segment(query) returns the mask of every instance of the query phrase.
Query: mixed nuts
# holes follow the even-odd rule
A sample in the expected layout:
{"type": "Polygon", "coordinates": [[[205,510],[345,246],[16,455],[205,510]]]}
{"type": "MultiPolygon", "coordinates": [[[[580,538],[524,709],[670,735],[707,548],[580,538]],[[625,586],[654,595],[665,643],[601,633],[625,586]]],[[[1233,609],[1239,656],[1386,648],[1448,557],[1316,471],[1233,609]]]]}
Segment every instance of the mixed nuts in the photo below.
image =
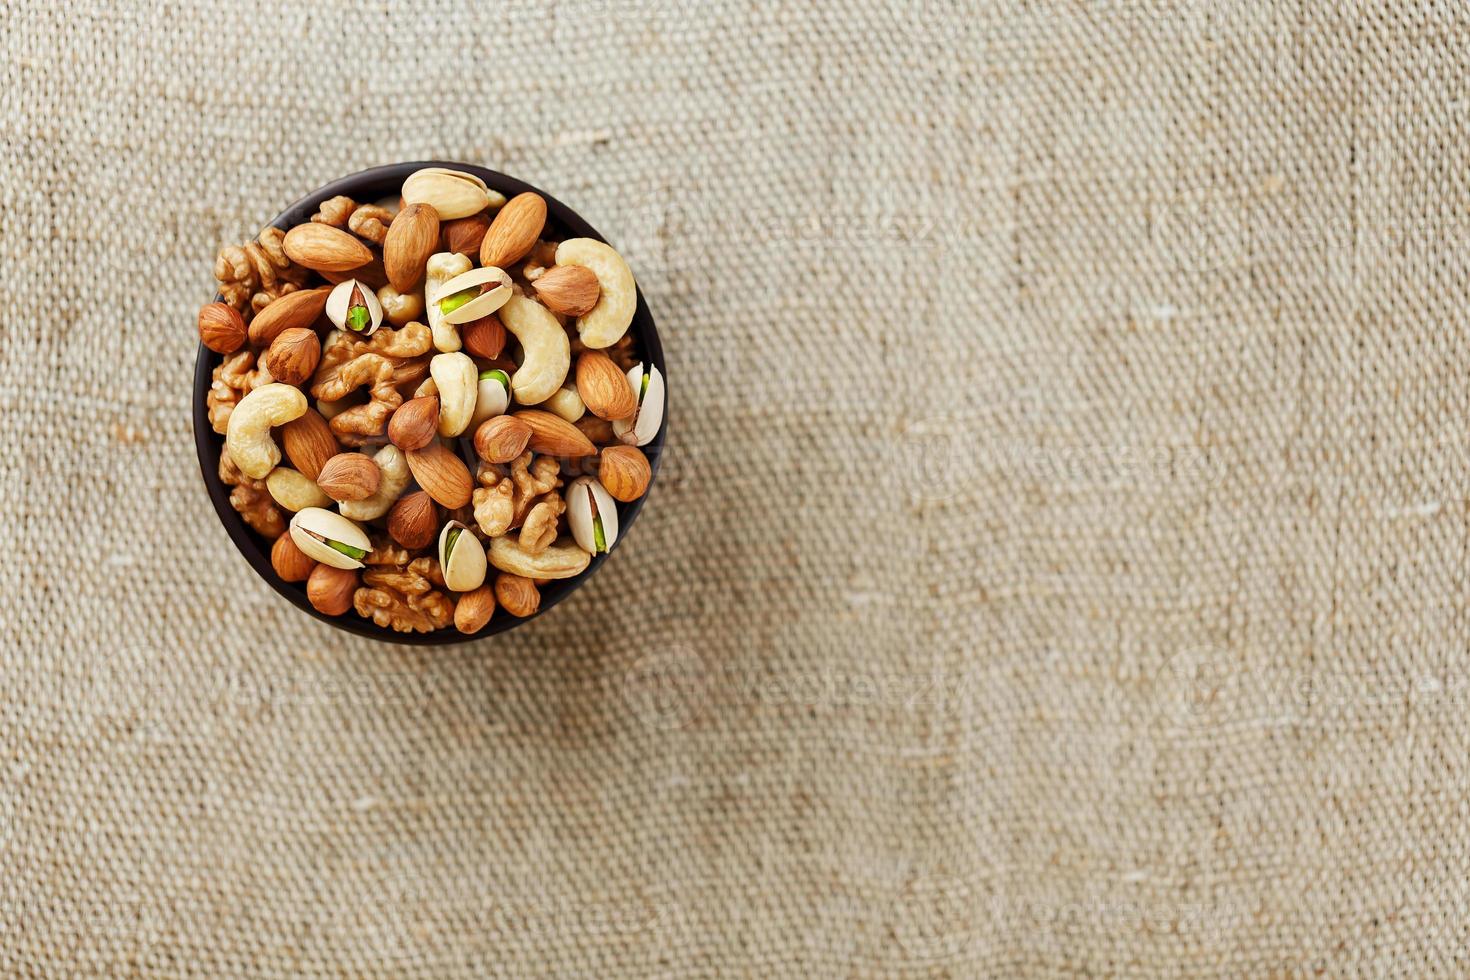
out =
{"type": "Polygon", "coordinates": [[[222,249],[214,267],[222,299],[200,309],[197,332],[205,346],[223,355],[207,397],[211,426],[225,438],[219,469],[233,505],[256,532],[272,540],[271,566],[284,582],[302,583],[311,606],[327,616],[354,613],[392,630],[479,632],[498,614],[526,617],[540,609],[542,585],[578,575],[619,541],[619,505],[637,501],[648,489],[652,468],[643,450],[663,424],[664,380],[656,366],[639,360],[629,329],[636,305],[635,281],[625,261],[610,247],[593,239],[548,240],[546,201],[531,191],[506,200],[473,174],[427,167],[405,179],[399,200],[364,204],[341,196],[324,202],[311,220],[288,230],[268,228],[254,242],[222,249]]]}

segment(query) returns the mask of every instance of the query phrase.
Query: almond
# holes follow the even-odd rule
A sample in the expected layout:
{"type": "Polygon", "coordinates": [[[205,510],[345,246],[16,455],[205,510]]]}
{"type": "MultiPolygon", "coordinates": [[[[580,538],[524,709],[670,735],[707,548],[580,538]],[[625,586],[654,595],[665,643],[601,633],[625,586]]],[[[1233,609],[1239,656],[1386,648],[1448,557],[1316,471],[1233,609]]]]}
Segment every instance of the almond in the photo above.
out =
{"type": "Polygon", "coordinates": [[[499,358],[504,348],[506,336],[504,327],[498,316],[492,313],[487,316],[460,326],[460,334],[464,348],[472,355],[490,360],[499,358]]]}
{"type": "Polygon", "coordinates": [[[297,327],[311,328],[323,314],[331,288],[323,287],[310,290],[299,290],[282,295],[263,308],[250,323],[248,334],[251,343],[262,347],[267,346],[284,330],[297,327]]]}
{"type": "Polygon", "coordinates": [[[316,271],[333,272],[352,270],[369,263],[374,254],[358,239],[349,233],[323,223],[307,222],[288,230],[282,241],[282,247],[288,258],[300,265],[316,271]]]}
{"type": "Polygon", "coordinates": [[[356,279],[359,283],[376,291],[388,284],[388,280],[381,255],[374,251],[372,258],[368,263],[346,271],[322,271],[323,278],[334,285],[350,279],[356,279]]]}
{"type": "Polygon", "coordinates": [[[443,251],[454,252],[473,258],[479,254],[482,242],[490,224],[490,219],[487,214],[481,213],[444,223],[441,228],[441,242],[443,251]]]}
{"type": "Polygon", "coordinates": [[[274,380],[299,387],[314,373],[320,358],[321,350],[320,342],[314,330],[302,327],[292,327],[278,334],[262,357],[262,362],[274,380]]]}
{"type": "Polygon", "coordinates": [[[413,476],[420,486],[434,501],[452,511],[470,503],[473,487],[473,480],[464,462],[450,450],[436,441],[421,449],[407,452],[406,457],[413,476]]]}
{"type": "Polygon", "coordinates": [[[405,402],[395,411],[388,424],[388,436],[390,441],[401,450],[408,451],[421,449],[435,438],[439,420],[439,403],[436,396],[423,396],[405,402]]]}
{"type": "Polygon", "coordinates": [[[461,633],[474,634],[484,627],[492,617],[496,607],[495,593],[492,586],[483,585],[474,590],[460,595],[454,611],[454,624],[461,633]]]}
{"type": "Polygon", "coordinates": [[[635,446],[618,445],[602,449],[598,472],[598,479],[613,498],[621,502],[631,502],[643,496],[651,480],[651,466],[645,454],[635,446]]]}
{"type": "Polygon", "coordinates": [[[531,428],[532,433],[528,446],[534,453],[566,458],[594,455],[596,449],[583,433],[572,424],[549,412],[531,409],[515,412],[512,417],[522,420],[531,428]]]}
{"type": "Polygon", "coordinates": [[[427,547],[435,538],[439,532],[437,511],[434,501],[426,492],[419,490],[404,496],[395,503],[389,513],[387,526],[390,536],[400,545],[411,550],[427,547]]]}
{"type": "Polygon", "coordinates": [[[437,248],[440,226],[438,215],[430,205],[418,203],[410,205],[399,212],[392,221],[383,244],[383,262],[388,281],[400,293],[410,292],[423,278],[427,261],[437,248]]]}
{"type": "Polygon", "coordinates": [[[547,209],[546,201],[534,192],[525,192],[513,198],[502,207],[489,226],[480,248],[480,263],[482,267],[496,267],[504,269],[527,254],[535,244],[545,224],[547,209]]]}
{"type": "Polygon", "coordinates": [[[273,544],[271,552],[271,562],[273,568],[281,579],[287,582],[305,582],[317,563],[302,552],[296,545],[290,534],[282,534],[273,544]]]}
{"type": "Polygon", "coordinates": [[[345,452],[332,457],[321,470],[316,481],[318,487],[332,499],[340,502],[365,500],[376,492],[381,481],[381,471],[372,458],[360,452],[345,452]]]}
{"type": "Polygon", "coordinates": [[[235,308],[224,303],[212,302],[201,307],[198,316],[198,332],[202,343],[211,350],[223,354],[232,353],[244,344],[247,335],[246,326],[242,316],[235,308]]]}
{"type": "Polygon", "coordinates": [[[508,573],[501,573],[497,576],[494,586],[496,597],[501,607],[514,616],[523,618],[534,614],[539,608],[540,594],[536,584],[528,578],[508,573]]]}
{"type": "Polygon", "coordinates": [[[328,423],[316,410],[308,408],[304,415],[282,427],[280,431],[283,449],[286,455],[296,469],[313,481],[317,479],[326,463],[340,452],[340,448],[328,423]]]}
{"type": "Polygon", "coordinates": [[[306,588],[308,600],[317,611],[330,616],[342,615],[352,607],[359,580],[357,569],[342,569],[319,563],[310,573],[306,588]]]}
{"type": "Polygon", "coordinates": [[[595,274],[589,268],[573,265],[553,267],[532,283],[538,297],[553,312],[572,317],[580,317],[590,313],[597,303],[600,296],[600,286],[595,274]]]}
{"type": "Polygon", "coordinates": [[[531,426],[523,420],[513,416],[501,415],[490,418],[482,423],[474,434],[474,445],[479,456],[488,463],[501,464],[511,462],[523,454],[532,435],[531,426]]]}
{"type": "Polygon", "coordinates": [[[583,352],[577,360],[575,376],[577,390],[588,410],[599,417],[610,421],[629,418],[637,411],[638,401],[625,373],[602,351],[589,350],[583,352]]]}

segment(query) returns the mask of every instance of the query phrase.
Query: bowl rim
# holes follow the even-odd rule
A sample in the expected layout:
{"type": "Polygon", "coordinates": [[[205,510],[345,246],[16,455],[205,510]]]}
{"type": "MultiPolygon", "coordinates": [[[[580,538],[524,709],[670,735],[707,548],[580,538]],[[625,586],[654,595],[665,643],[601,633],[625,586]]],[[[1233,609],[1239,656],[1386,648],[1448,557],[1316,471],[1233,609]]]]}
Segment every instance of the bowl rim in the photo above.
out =
{"type": "MultiPolygon", "coordinates": [[[[342,631],[371,639],[402,645],[439,646],[476,642],[533,621],[559,604],[593,575],[611,553],[597,554],[582,573],[572,578],[553,581],[541,589],[542,601],[537,613],[521,619],[498,612],[485,627],[473,634],[462,634],[452,625],[432,633],[400,633],[353,614],[334,617],[319,613],[307,600],[304,583],[286,583],[277,576],[270,561],[270,545],[245,524],[242,516],[228,503],[230,490],[217,475],[224,440],[209,423],[207,401],[213,370],[225,357],[199,343],[194,372],[193,423],[196,451],[205,485],[217,515],[235,547],[262,579],[301,611],[342,631]]],[[[522,180],[475,164],[433,160],[381,165],[338,178],[297,199],[268,223],[283,230],[307,221],[323,201],[342,194],[370,203],[386,196],[411,173],[426,167],[441,167],[471,173],[508,198],[530,190],[545,199],[548,211],[547,224],[568,237],[587,237],[606,242],[605,238],[575,211],[545,191],[522,180]],[[381,186],[391,189],[386,193],[369,189],[381,186]]],[[[651,467],[650,484],[642,497],[631,503],[619,505],[620,543],[638,517],[658,475],[669,419],[666,366],[657,329],[640,287],[631,330],[643,352],[643,362],[654,364],[665,377],[665,413],[659,432],[643,449],[651,467]]]]}

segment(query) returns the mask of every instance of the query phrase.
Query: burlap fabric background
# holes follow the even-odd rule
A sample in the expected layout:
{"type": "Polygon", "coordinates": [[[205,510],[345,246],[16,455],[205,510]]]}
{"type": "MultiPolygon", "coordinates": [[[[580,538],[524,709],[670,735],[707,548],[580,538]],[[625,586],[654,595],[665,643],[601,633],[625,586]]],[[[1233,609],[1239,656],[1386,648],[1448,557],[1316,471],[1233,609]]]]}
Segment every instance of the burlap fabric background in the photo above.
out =
{"type": "Polygon", "coordinates": [[[25,1],[0,7],[0,541],[0,868],[0,974],[751,976],[1465,973],[1470,872],[1466,698],[1470,354],[1466,252],[1470,23],[1447,7],[1335,11],[1319,3],[846,3],[811,8],[734,2],[128,4],[25,1]],[[285,202],[331,178],[376,163],[428,157],[477,161],[533,180],[584,212],[632,261],[665,337],[673,406],[668,464],[640,523],[593,583],[531,628],[459,650],[420,653],[342,637],[285,605],[230,548],[201,489],[188,422],[195,319],[216,245],[251,234],[285,202]]]}

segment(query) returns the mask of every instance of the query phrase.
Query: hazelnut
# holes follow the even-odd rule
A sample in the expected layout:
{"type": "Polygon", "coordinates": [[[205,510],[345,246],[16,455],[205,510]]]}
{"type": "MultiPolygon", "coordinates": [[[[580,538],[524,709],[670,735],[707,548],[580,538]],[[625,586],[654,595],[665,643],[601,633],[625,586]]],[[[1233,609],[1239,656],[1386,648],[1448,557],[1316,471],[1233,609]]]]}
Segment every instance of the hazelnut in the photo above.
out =
{"type": "Polygon", "coordinates": [[[223,354],[232,353],[244,343],[246,338],[246,326],[240,312],[225,303],[213,302],[202,306],[198,315],[198,331],[202,343],[211,350],[223,354]]]}
{"type": "Polygon", "coordinates": [[[364,500],[376,492],[381,481],[381,472],[374,460],[365,454],[357,452],[347,452],[333,456],[322,468],[315,483],[328,496],[339,502],[364,500]]]}
{"type": "Polygon", "coordinates": [[[354,594],[358,586],[359,577],[356,569],[342,569],[319,563],[308,576],[306,589],[308,599],[315,610],[327,615],[334,616],[343,614],[352,607],[354,594]]]}
{"type": "Polygon", "coordinates": [[[515,416],[499,415],[484,421],[475,432],[474,443],[477,454],[486,462],[497,464],[509,463],[524,453],[533,433],[530,425],[515,416]]]}
{"type": "Polygon", "coordinates": [[[598,470],[598,479],[613,499],[626,503],[639,499],[646,491],[651,479],[651,466],[645,454],[636,446],[619,445],[602,449],[598,470]]]}
{"type": "Polygon", "coordinates": [[[587,315],[597,304],[600,294],[600,286],[596,276],[590,269],[582,266],[568,265],[554,267],[536,279],[532,284],[538,298],[553,312],[568,316],[579,317],[587,315]]]}
{"type": "Polygon", "coordinates": [[[436,506],[430,495],[421,490],[399,498],[388,514],[388,533],[400,545],[411,550],[427,547],[435,538],[439,530],[436,506]]]}
{"type": "Polygon", "coordinates": [[[283,534],[272,544],[271,559],[272,566],[281,579],[287,582],[301,582],[306,580],[316,566],[316,562],[301,551],[289,534],[283,534]]]}
{"type": "Polygon", "coordinates": [[[321,353],[320,341],[312,328],[294,327],[282,331],[271,343],[262,360],[264,365],[274,379],[285,384],[300,386],[315,372],[321,353]]]}
{"type": "Polygon", "coordinates": [[[489,360],[496,360],[503,353],[506,337],[505,328],[497,315],[493,313],[461,326],[460,330],[461,338],[464,348],[471,355],[489,360]]]}
{"type": "Polygon", "coordinates": [[[437,396],[422,396],[405,402],[397,408],[388,423],[388,436],[390,441],[401,450],[406,452],[423,448],[437,435],[439,420],[439,404],[437,396]]]}
{"type": "Polygon", "coordinates": [[[472,258],[478,257],[484,236],[490,225],[490,218],[484,212],[444,223],[441,228],[442,251],[459,253],[472,258]]]}

